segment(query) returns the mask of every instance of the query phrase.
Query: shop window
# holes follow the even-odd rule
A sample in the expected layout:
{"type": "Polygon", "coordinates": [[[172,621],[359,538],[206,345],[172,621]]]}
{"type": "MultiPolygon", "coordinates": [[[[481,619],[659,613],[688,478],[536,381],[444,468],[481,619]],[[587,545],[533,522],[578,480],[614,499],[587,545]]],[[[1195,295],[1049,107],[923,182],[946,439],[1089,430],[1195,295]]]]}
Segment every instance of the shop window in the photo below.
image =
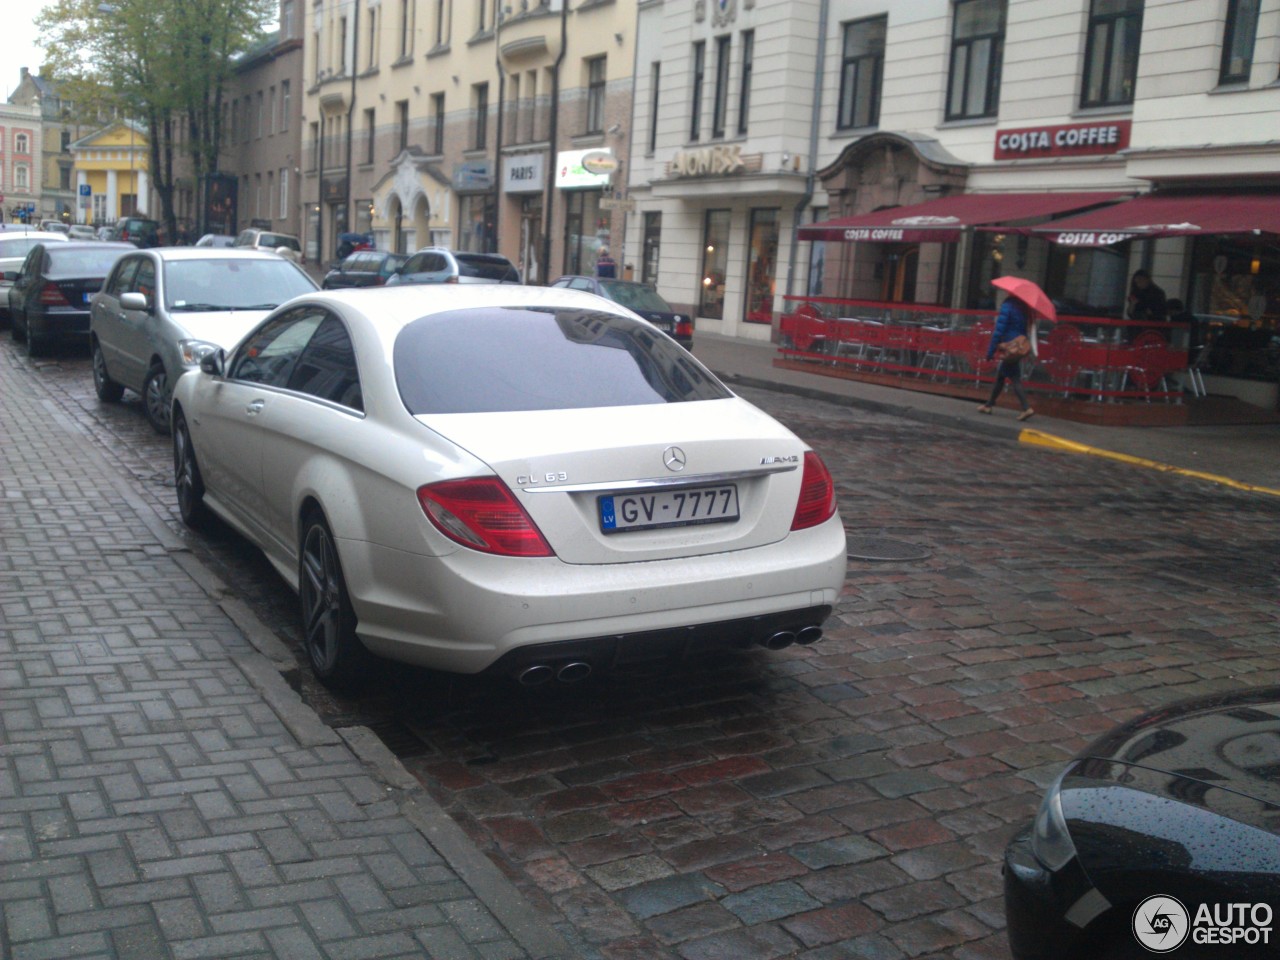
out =
{"type": "Polygon", "coordinates": [[[650,109],[648,145],[647,153],[653,154],[656,149],[660,100],[660,86],[661,62],[653,62],[651,68],[650,109]]]}
{"type": "Polygon", "coordinates": [[[567,191],[566,210],[566,239],[564,265],[564,274],[590,275],[594,272],[600,248],[610,246],[611,234],[610,212],[600,210],[602,192],[598,190],[567,191]]]}
{"type": "Polygon", "coordinates": [[[375,108],[366,108],[364,112],[365,140],[365,164],[373,164],[375,161],[375,108]]]}
{"type": "Polygon", "coordinates": [[[1276,347],[1280,321],[1280,245],[1226,236],[1197,238],[1192,246],[1192,271],[1189,303],[1199,322],[1193,336],[1210,347],[1205,362],[1205,372],[1238,378],[1274,381],[1280,378],[1280,351],[1276,347]]]}
{"type": "Polygon", "coordinates": [[[948,120],[996,116],[998,111],[1004,37],[1006,0],[955,0],[949,86],[946,116],[948,120]]]}
{"type": "Polygon", "coordinates": [[[1228,0],[1227,15],[1220,71],[1220,82],[1224,84],[1233,83],[1248,83],[1250,75],[1258,22],[1260,0],[1228,0]]]}
{"type": "Polygon", "coordinates": [[[725,294],[731,210],[713,209],[705,212],[703,258],[699,304],[699,316],[714,319],[722,319],[725,294]]]}
{"type": "Polygon", "coordinates": [[[431,95],[432,143],[431,152],[436,155],[444,154],[445,94],[442,92],[431,95]]]}
{"type": "Polygon", "coordinates": [[[1085,107],[1127,104],[1133,103],[1138,62],[1143,11],[1143,0],[1092,0],[1089,25],[1081,105],[1085,107]]]}
{"type": "Polygon", "coordinates": [[[494,235],[494,224],[496,217],[496,205],[492,193],[465,195],[460,198],[460,219],[458,245],[459,250],[469,252],[489,253],[496,252],[496,239],[494,235]]]}
{"type": "MultiPolygon", "coordinates": [[[[807,292],[808,296],[822,296],[825,279],[826,241],[811,241],[807,292]]],[[[824,221],[828,218],[828,207],[813,207],[811,214],[811,222],[816,223],[824,221]]]]}
{"type": "Polygon", "coordinates": [[[887,17],[877,17],[848,23],[844,27],[841,81],[837,123],[841,130],[878,125],[887,27],[887,17]]]}
{"type": "Polygon", "coordinates": [[[662,217],[662,212],[645,212],[643,218],[643,257],[641,271],[641,281],[656,286],[658,282],[659,271],[662,217]]]}
{"type": "Polygon", "coordinates": [[[485,149],[487,141],[488,104],[488,82],[472,85],[473,127],[474,136],[472,145],[474,149],[481,150],[485,149]]]}
{"type": "Polygon", "coordinates": [[[699,41],[693,45],[693,58],[690,133],[688,138],[692,141],[700,140],[701,133],[701,114],[705,68],[705,42],[699,41]]]}
{"type": "Polygon", "coordinates": [[[714,94],[711,137],[716,138],[723,138],[725,134],[731,49],[731,36],[721,36],[716,39],[716,74],[714,94]]]}
{"type": "Polygon", "coordinates": [[[742,32],[742,53],[743,61],[740,82],[738,109],[737,131],[740,136],[746,136],[748,129],[752,81],[753,77],[754,43],[754,30],[748,30],[742,32]]]}
{"type": "Polygon", "coordinates": [[[748,239],[747,292],[745,311],[745,321],[751,323],[772,323],[778,243],[779,209],[751,209],[748,239]]]}
{"type": "Polygon", "coordinates": [[[407,149],[409,141],[409,104],[407,100],[402,100],[395,103],[398,133],[398,151],[407,149]]]}
{"type": "Polygon", "coordinates": [[[603,129],[606,94],[606,70],[607,62],[605,57],[597,57],[587,60],[587,72],[588,82],[587,86],[586,123],[584,133],[591,134],[601,133],[603,129]]]}

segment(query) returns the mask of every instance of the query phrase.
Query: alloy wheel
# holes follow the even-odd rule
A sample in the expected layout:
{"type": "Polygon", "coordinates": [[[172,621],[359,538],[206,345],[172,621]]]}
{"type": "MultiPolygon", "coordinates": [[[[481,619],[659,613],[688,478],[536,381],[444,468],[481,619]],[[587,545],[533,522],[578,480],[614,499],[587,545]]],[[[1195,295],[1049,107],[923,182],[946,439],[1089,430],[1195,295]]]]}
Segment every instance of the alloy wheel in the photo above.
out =
{"type": "Polygon", "coordinates": [[[317,673],[328,674],[333,670],[338,660],[343,626],[342,585],[334,545],[327,529],[321,523],[315,523],[308,530],[303,549],[301,590],[306,648],[317,673]]]}

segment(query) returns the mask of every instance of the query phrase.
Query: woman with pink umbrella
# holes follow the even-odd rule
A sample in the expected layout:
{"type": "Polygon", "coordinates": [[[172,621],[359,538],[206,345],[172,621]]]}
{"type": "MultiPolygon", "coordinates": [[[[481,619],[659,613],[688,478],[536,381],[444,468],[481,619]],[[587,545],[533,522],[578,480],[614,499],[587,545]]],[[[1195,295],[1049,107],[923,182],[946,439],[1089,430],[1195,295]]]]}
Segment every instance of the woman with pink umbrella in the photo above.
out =
{"type": "Polygon", "coordinates": [[[1000,309],[987,353],[987,359],[999,358],[996,380],[989,399],[977,409],[981,413],[990,414],[1006,383],[1009,383],[1022,408],[1016,419],[1023,421],[1030,419],[1036,413],[1030,406],[1021,383],[1021,363],[1025,357],[1036,353],[1035,332],[1036,320],[1041,317],[1056,321],[1056,311],[1047,295],[1032,281],[1015,277],[999,277],[991,281],[993,286],[1005,290],[1008,294],[1000,309]]]}

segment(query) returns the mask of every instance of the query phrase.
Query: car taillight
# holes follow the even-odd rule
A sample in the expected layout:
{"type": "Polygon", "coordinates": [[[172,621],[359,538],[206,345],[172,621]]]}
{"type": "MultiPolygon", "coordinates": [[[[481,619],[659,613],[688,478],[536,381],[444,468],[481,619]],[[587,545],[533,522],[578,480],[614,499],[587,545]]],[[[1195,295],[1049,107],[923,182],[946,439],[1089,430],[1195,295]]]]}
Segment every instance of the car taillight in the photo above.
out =
{"type": "Polygon", "coordinates": [[[459,283],[459,279],[457,275],[448,277],[443,281],[446,283],[450,283],[455,284],[459,283]]]}
{"type": "Polygon", "coordinates": [[[69,302],[59,287],[54,282],[47,282],[41,289],[38,299],[38,302],[43,305],[54,306],[69,306],[69,302]]]}
{"type": "Polygon", "coordinates": [[[506,556],[533,557],[551,557],[554,553],[532,520],[507,487],[496,477],[489,476],[439,482],[419,487],[417,494],[421,507],[436,528],[455,542],[479,551],[506,556]]]}
{"type": "Polygon", "coordinates": [[[817,453],[809,451],[804,454],[802,481],[799,498],[791,527],[792,531],[812,527],[824,522],[834,514],[836,509],[836,500],[834,482],[828,470],[817,453]]]}
{"type": "Polygon", "coordinates": [[[130,235],[128,229],[122,229],[121,234],[121,241],[127,241],[130,239],[130,235]]]}
{"type": "Polygon", "coordinates": [[[693,337],[693,324],[691,320],[687,319],[678,319],[675,325],[675,337],[693,337]]]}

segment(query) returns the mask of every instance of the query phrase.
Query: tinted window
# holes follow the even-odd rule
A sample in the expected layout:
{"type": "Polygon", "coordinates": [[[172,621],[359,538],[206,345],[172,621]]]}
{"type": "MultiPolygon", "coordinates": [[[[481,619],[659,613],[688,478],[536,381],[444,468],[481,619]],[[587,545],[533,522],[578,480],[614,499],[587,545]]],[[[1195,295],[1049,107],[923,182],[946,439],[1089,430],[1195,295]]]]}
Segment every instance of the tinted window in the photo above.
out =
{"type": "Polygon", "coordinates": [[[211,257],[207,259],[176,259],[164,262],[165,299],[168,310],[178,312],[247,309],[268,310],[293,297],[314,291],[315,287],[308,277],[291,263],[276,257],[253,259],[211,257]]]}
{"type": "Polygon", "coordinates": [[[673,312],[671,307],[654,289],[642,284],[605,280],[600,282],[602,290],[608,298],[628,308],[639,311],[673,312]]]}
{"type": "Polygon", "coordinates": [[[489,307],[451,311],[421,318],[407,325],[397,337],[392,358],[401,399],[412,414],[430,414],[562,409],[653,404],[721,399],[732,395],[687,352],[642,322],[601,312],[568,309],[489,307]]]}
{"type": "Polygon", "coordinates": [[[341,265],[341,271],[349,273],[364,273],[373,272],[376,268],[376,260],[363,253],[357,253],[349,256],[341,265]]]}
{"type": "Polygon", "coordinates": [[[70,249],[65,249],[60,245],[51,245],[45,248],[49,258],[49,273],[54,276],[94,278],[106,276],[126,250],[100,246],[86,247],[75,246],[70,249]]]}
{"type": "Polygon", "coordinates": [[[407,261],[402,272],[407,273],[419,273],[425,271],[426,254],[416,254],[407,261]]]}
{"type": "Polygon", "coordinates": [[[238,350],[229,369],[230,378],[280,387],[287,385],[296,363],[311,337],[327,314],[314,308],[303,308],[291,310],[260,327],[238,350]]]}
{"type": "Polygon", "coordinates": [[[129,289],[142,258],[138,257],[132,257],[124,260],[118,264],[105,289],[109,295],[117,297],[129,289]]]}
{"type": "Polygon", "coordinates": [[[336,317],[328,316],[318,327],[294,369],[288,384],[289,389],[305,393],[358,410],[363,410],[361,391],[353,346],[343,325],[336,317]]]}
{"type": "Polygon", "coordinates": [[[493,258],[468,256],[464,254],[456,255],[460,276],[498,281],[519,282],[519,274],[508,261],[493,258]]]}

